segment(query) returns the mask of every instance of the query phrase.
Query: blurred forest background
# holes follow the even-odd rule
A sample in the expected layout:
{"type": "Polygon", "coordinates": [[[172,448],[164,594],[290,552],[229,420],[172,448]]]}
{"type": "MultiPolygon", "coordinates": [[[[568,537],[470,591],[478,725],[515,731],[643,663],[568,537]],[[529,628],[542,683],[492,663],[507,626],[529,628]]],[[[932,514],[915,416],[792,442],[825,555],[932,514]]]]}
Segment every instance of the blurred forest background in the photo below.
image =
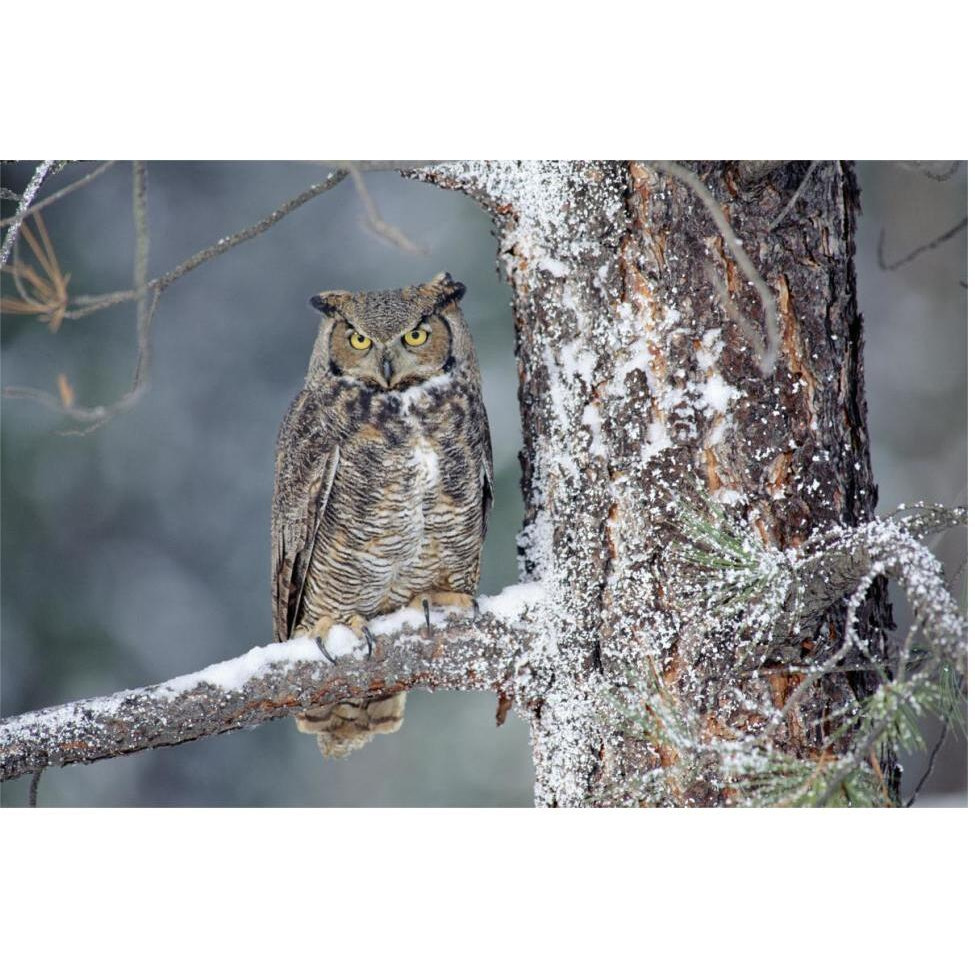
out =
{"type": "MultiPolygon", "coordinates": [[[[269,517],[276,432],[288,404],[301,385],[319,318],[306,299],[322,289],[375,290],[424,281],[443,269],[468,286],[464,309],[477,343],[495,452],[497,496],[485,553],[481,590],[490,593],[517,580],[515,539],[522,513],[517,456],[520,434],[509,290],[498,278],[490,219],[468,197],[377,171],[362,177],[383,217],[425,248],[424,254],[397,249],[367,229],[364,206],[350,178],[301,208],[266,233],[193,272],[164,292],[153,324],[151,386],[136,407],[86,436],[57,435],[77,426],[32,401],[6,399],[2,405],[2,642],[0,646],[0,713],[6,715],[164,680],[270,642],[269,517]]],[[[533,801],[528,727],[513,714],[496,730],[494,698],[485,694],[412,692],[402,732],[377,739],[347,761],[322,763],[313,738],[297,734],[291,721],[95,764],[48,771],[40,781],[41,806],[263,806],[267,805],[520,806],[533,801]]],[[[963,501],[966,481],[966,393],[967,233],[893,271],[882,270],[877,255],[882,230],[886,261],[895,261],[957,224],[967,212],[967,164],[943,181],[896,162],[859,163],[862,197],[857,264],[860,308],[865,318],[868,420],[881,512],[918,499],[949,504],[963,501]]],[[[167,271],[201,248],[252,223],[326,174],[321,164],[166,162],[149,165],[150,277],[167,271]]],[[[2,316],[2,384],[56,391],[64,373],[81,404],[110,403],[127,390],[135,360],[134,305],[125,304],[66,323],[55,334],[33,317],[2,316]]],[[[132,287],[132,167],[120,165],[42,213],[73,294],[93,294],[132,287]]],[[[919,804],[965,804],[967,743],[949,737],[919,804]]],[[[952,575],[964,558],[965,542],[958,532],[934,547],[952,575]]],[[[4,164],[2,186],[21,193],[35,165],[4,164]]],[[[0,804],[26,804],[27,778],[2,786],[0,804]]],[[[924,770],[926,755],[905,756],[905,797],[924,770]]],[[[42,198],[93,166],[72,165],[43,187],[42,198]]],[[[905,609],[899,600],[894,609],[903,636],[905,609]]],[[[5,274],[4,295],[16,296],[5,274]]]]}

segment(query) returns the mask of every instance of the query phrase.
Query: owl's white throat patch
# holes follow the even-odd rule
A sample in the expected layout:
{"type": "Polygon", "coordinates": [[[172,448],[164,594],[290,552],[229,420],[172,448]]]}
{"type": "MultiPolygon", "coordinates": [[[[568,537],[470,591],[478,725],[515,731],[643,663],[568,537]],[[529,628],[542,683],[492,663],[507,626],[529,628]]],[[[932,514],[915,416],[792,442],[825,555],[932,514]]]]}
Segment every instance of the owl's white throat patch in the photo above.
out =
{"type": "Polygon", "coordinates": [[[386,394],[401,404],[403,409],[410,410],[427,404],[429,400],[428,394],[436,389],[444,387],[454,380],[452,374],[446,373],[434,376],[403,391],[393,391],[386,394]]]}
{"type": "Polygon", "coordinates": [[[439,479],[439,460],[436,452],[425,438],[414,450],[414,462],[426,490],[431,490],[436,487],[439,479]]]}

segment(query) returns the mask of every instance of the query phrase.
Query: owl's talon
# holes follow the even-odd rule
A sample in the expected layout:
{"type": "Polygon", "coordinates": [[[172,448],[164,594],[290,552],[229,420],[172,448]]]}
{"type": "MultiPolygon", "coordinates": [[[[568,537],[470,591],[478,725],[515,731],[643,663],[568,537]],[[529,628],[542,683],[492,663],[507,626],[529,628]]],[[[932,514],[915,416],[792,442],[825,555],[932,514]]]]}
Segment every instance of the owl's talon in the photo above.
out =
{"type": "Polygon", "coordinates": [[[367,645],[367,655],[366,659],[370,659],[372,655],[375,645],[375,638],[369,629],[363,626],[363,636],[367,645]]]}
{"type": "Polygon", "coordinates": [[[328,661],[334,665],[338,662],[336,660],[325,648],[325,644],[321,637],[316,635],[314,638],[315,643],[322,654],[328,661]]]}
{"type": "Polygon", "coordinates": [[[472,603],[472,613],[474,618],[477,618],[480,614],[480,610],[478,600],[475,596],[472,603]]]}
{"type": "Polygon", "coordinates": [[[426,635],[428,639],[432,637],[432,630],[430,616],[430,605],[428,599],[424,598],[421,604],[423,608],[426,624],[426,635]]]}

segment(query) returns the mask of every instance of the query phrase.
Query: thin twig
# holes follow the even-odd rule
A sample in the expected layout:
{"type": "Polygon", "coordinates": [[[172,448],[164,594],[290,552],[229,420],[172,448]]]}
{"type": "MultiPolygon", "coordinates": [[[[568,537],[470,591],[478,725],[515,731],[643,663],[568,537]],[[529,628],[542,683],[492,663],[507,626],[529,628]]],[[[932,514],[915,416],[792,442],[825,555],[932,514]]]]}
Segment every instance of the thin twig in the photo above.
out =
{"type": "Polygon", "coordinates": [[[410,253],[419,254],[427,253],[427,249],[410,240],[401,230],[383,220],[375,203],[368,190],[364,179],[358,165],[351,165],[350,172],[357,192],[365,210],[367,226],[375,233],[395,246],[410,253]]]}
{"type": "Polygon", "coordinates": [[[28,797],[28,806],[32,808],[37,807],[37,797],[39,782],[44,769],[39,769],[33,773],[29,786],[28,797]]]}
{"type": "Polygon", "coordinates": [[[407,172],[414,170],[450,162],[452,160],[329,160],[324,163],[333,169],[345,171],[357,170],[361,172],[392,171],[407,172]]]}
{"type": "Polygon", "coordinates": [[[883,772],[876,754],[875,748],[871,747],[869,753],[869,760],[873,771],[879,783],[885,806],[890,807],[894,804],[891,801],[889,792],[883,772]]]}
{"type": "Polygon", "coordinates": [[[58,163],[54,160],[47,160],[38,165],[27,187],[21,196],[17,211],[11,219],[9,228],[0,248],[0,266],[6,263],[18,235],[26,213],[45,180],[58,163]]]}
{"type": "MultiPolygon", "coordinates": [[[[169,272],[148,282],[146,288],[161,293],[177,280],[191,271],[237,246],[259,235],[301,206],[332,188],[349,174],[345,171],[336,171],[321,182],[313,185],[280,206],[256,223],[201,250],[169,272]]],[[[74,300],[84,308],[68,311],[66,317],[72,319],[80,319],[96,311],[137,298],[134,290],[116,292],[98,296],[82,296],[74,300]]]]}
{"type": "Polygon", "coordinates": [[[967,226],[967,216],[957,224],[944,233],[932,240],[916,248],[900,259],[892,263],[887,263],[884,256],[883,251],[885,236],[885,230],[881,230],[877,247],[877,261],[882,270],[893,271],[905,265],[927,251],[935,250],[956,235],[967,226]]]}
{"type": "MultiPolygon", "coordinates": [[[[91,182],[114,165],[115,161],[108,161],[102,163],[89,173],[40,201],[34,204],[25,211],[22,216],[26,217],[35,213],[91,182]]],[[[15,220],[16,215],[0,220],[0,227],[5,226],[15,220]]]]}
{"type": "Polygon", "coordinates": [[[731,295],[721,270],[716,264],[711,270],[711,281],[722,308],[729,319],[737,325],[755,350],[761,354],[764,347],[760,334],[754,323],[747,318],[735,302],[731,295]]]}
{"type": "Polygon", "coordinates": [[[146,390],[150,355],[150,327],[161,293],[172,283],[202,264],[265,231],[303,204],[332,188],[348,174],[344,172],[331,173],[322,183],[315,184],[282,205],[255,224],[200,251],[168,273],[147,282],[148,236],[145,206],[145,163],[134,163],[134,217],[136,225],[136,246],[133,289],[100,296],[75,298],[76,303],[85,305],[84,309],[66,312],[64,317],[77,319],[100,309],[131,300],[137,300],[137,361],[130,389],[113,404],[90,407],[76,406],[43,390],[26,387],[4,387],[3,397],[30,399],[56,412],[87,425],[81,429],[60,431],[63,435],[87,435],[115,416],[132,408],[146,390]]]}
{"type": "Polygon", "coordinates": [[[804,193],[810,179],[814,172],[819,166],[822,161],[812,161],[808,167],[798,187],[790,199],[769,226],[770,234],[789,213],[804,193]]]}
{"type": "Polygon", "coordinates": [[[913,805],[919,794],[933,770],[938,755],[946,740],[950,720],[946,717],[943,721],[939,737],[929,757],[927,765],[923,774],[916,786],[909,800],[904,804],[905,808],[909,808],[913,805]]]}
{"type": "Polygon", "coordinates": [[[76,406],[71,398],[63,395],[56,397],[42,390],[20,387],[7,387],[2,391],[5,397],[31,399],[61,414],[87,425],[80,429],[61,431],[62,435],[85,435],[92,432],[112,418],[128,410],[138,402],[147,387],[151,351],[150,329],[159,298],[159,291],[147,282],[148,270],[149,233],[147,207],[147,169],[146,162],[133,162],[133,218],[136,238],[133,267],[134,292],[137,296],[136,332],[137,338],[137,356],[131,385],[128,391],[112,404],[89,407],[76,406]]]}
{"type": "MultiPolygon", "coordinates": [[[[147,343],[147,327],[148,301],[147,286],[148,274],[149,236],[147,206],[147,164],[143,161],[134,161],[133,166],[133,216],[135,236],[135,244],[133,264],[133,282],[137,300],[137,333],[141,361],[143,348],[147,343]]],[[[136,382],[140,382],[141,376],[137,370],[136,382]]]]}
{"type": "MultiPolygon", "coordinates": [[[[888,731],[889,721],[881,720],[875,726],[861,743],[838,763],[838,770],[828,782],[823,792],[814,804],[819,807],[825,806],[833,794],[842,786],[844,782],[859,766],[873,748],[874,744],[888,731]]],[[[916,679],[923,677],[922,673],[916,679]]]]}
{"type": "Polygon", "coordinates": [[[680,181],[690,188],[704,205],[743,272],[747,280],[754,286],[763,306],[765,321],[765,343],[761,343],[758,333],[754,329],[750,337],[764,375],[772,373],[778,355],[780,339],[778,324],[777,303],[770,290],[748,255],[717,201],[697,175],[679,164],[667,161],[650,161],[646,164],[680,181]]]}
{"type": "Polygon", "coordinates": [[[929,179],[940,182],[947,181],[954,177],[961,165],[960,161],[952,161],[948,163],[946,169],[939,171],[931,168],[931,163],[924,161],[905,161],[900,164],[905,168],[920,173],[929,179]]]}
{"type": "Polygon", "coordinates": [[[941,731],[929,758],[925,771],[914,790],[909,800],[904,806],[908,808],[912,806],[933,770],[939,753],[946,741],[947,737],[947,733],[951,723],[950,717],[946,717],[943,721],[941,731]]]}

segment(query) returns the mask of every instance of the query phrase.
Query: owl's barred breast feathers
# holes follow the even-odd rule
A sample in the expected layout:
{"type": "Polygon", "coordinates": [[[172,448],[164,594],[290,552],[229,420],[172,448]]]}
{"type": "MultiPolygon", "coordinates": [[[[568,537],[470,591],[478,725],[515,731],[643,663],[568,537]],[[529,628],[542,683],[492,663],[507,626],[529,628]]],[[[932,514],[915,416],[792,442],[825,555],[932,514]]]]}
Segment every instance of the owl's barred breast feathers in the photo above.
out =
{"type": "MultiPolygon", "coordinates": [[[[490,440],[473,340],[457,304],[465,289],[444,273],[425,285],[389,292],[324,292],[311,300],[323,314],[305,383],[286,415],[279,434],[272,519],[272,588],[276,640],[304,632],[322,637],[335,622],[361,629],[367,619],[423,598],[461,604],[475,593],[493,481],[490,440]]],[[[325,755],[347,754],[374,735],[400,727],[404,694],[357,702],[307,712],[299,721],[300,729],[316,733],[325,755]]]]}

